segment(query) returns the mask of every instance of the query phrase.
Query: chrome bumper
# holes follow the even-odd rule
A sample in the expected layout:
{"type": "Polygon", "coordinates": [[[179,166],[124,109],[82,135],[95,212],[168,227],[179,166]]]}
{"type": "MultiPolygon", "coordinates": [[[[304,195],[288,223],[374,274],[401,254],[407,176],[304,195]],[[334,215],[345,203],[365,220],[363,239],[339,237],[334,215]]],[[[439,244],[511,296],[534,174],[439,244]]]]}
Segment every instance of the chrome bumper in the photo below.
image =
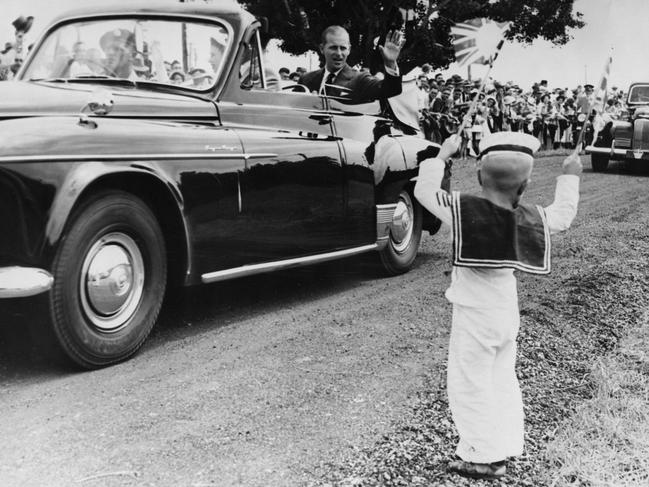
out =
{"type": "Polygon", "coordinates": [[[607,155],[613,158],[630,158],[641,159],[643,155],[649,153],[649,151],[645,150],[641,150],[623,149],[617,148],[597,147],[590,145],[585,148],[586,154],[592,154],[594,153],[607,155]]]}
{"type": "Polygon", "coordinates": [[[52,275],[43,269],[13,266],[14,267],[0,267],[0,298],[11,298],[32,296],[47,291],[52,287],[53,281],[52,275]]]}
{"type": "Polygon", "coordinates": [[[379,204],[377,207],[377,230],[377,241],[378,249],[381,250],[386,247],[389,240],[389,234],[393,221],[394,214],[397,207],[397,204],[379,204]]]}
{"type": "Polygon", "coordinates": [[[621,149],[605,147],[597,147],[590,145],[585,148],[585,152],[588,154],[593,153],[599,153],[603,154],[612,155],[625,156],[628,150],[624,149],[621,149]]]}

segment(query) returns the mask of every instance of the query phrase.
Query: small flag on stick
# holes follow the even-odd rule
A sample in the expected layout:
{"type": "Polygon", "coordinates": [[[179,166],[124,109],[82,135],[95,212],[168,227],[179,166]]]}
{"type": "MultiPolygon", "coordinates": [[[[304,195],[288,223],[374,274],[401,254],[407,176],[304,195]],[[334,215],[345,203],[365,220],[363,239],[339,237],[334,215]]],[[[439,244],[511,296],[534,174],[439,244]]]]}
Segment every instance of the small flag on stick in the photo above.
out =
{"type": "Polygon", "coordinates": [[[494,62],[498,56],[504,43],[504,33],[509,27],[509,23],[499,23],[486,19],[474,19],[465,23],[456,24],[451,31],[455,38],[453,42],[455,49],[456,60],[460,65],[476,63],[488,64],[489,66],[481,82],[478,92],[472,100],[460,126],[458,130],[458,136],[469,123],[477,106],[479,95],[483,92],[494,62]]]}
{"type": "MultiPolygon", "coordinates": [[[[608,78],[610,75],[612,60],[612,54],[609,54],[606,60],[605,65],[600,78],[594,100],[588,104],[587,113],[589,116],[594,108],[598,113],[602,113],[606,102],[608,78]]],[[[588,123],[584,123],[578,135],[576,146],[573,153],[576,155],[581,151],[584,139],[585,130],[588,123]]],[[[598,132],[602,127],[601,119],[596,121],[594,118],[593,123],[593,127],[598,132]],[[601,125],[598,127],[595,125],[601,125]]]]}
{"type": "Polygon", "coordinates": [[[453,43],[455,51],[456,62],[462,66],[466,64],[492,64],[502,46],[504,33],[509,27],[509,22],[501,23],[495,22],[488,19],[473,19],[466,22],[457,24],[451,28],[451,32],[454,37],[453,43]]]}
{"type": "Polygon", "coordinates": [[[607,91],[608,79],[610,75],[612,60],[612,55],[609,55],[606,61],[604,69],[602,73],[599,84],[595,93],[595,101],[592,107],[601,113],[604,109],[606,104],[607,96],[607,91]]]}

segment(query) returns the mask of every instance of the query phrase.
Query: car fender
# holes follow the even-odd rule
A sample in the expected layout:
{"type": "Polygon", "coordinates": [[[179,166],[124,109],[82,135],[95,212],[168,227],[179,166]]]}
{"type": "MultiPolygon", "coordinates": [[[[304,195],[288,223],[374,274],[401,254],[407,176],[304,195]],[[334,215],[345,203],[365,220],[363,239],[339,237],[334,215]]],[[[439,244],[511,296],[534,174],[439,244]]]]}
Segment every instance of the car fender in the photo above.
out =
{"type": "Polygon", "coordinates": [[[632,122],[613,120],[605,124],[602,129],[598,132],[597,137],[593,144],[594,147],[604,147],[611,148],[616,138],[615,146],[624,148],[631,145],[631,141],[633,129],[632,122]]]}
{"type": "MultiPolygon", "coordinates": [[[[419,170],[419,164],[424,160],[435,157],[439,152],[441,146],[424,138],[415,136],[404,135],[395,138],[402,148],[404,156],[406,168],[410,177],[409,180],[408,190],[414,190],[414,182],[419,170]]],[[[424,208],[423,223],[423,229],[428,231],[431,235],[437,232],[441,225],[441,221],[434,215],[424,208]]],[[[446,169],[444,178],[442,182],[442,188],[448,191],[450,190],[450,165],[446,169]]]]}
{"type": "Polygon", "coordinates": [[[401,145],[405,160],[407,169],[418,169],[419,163],[426,158],[435,157],[440,150],[441,146],[424,138],[410,135],[401,135],[394,138],[401,145]]]}
{"type": "Polygon", "coordinates": [[[381,189],[382,198],[387,201],[394,200],[403,188],[411,186],[413,179],[417,176],[419,163],[426,158],[435,156],[439,151],[440,146],[423,138],[398,134],[400,135],[385,135],[379,138],[374,147],[373,167],[376,187],[381,189]]]}
{"type": "MultiPolygon", "coordinates": [[[[183,201],[182,196],[174,181],[167,178],[165,174],[158,170],[155,163],[131,163],[120,165],[99,161],[87,161],[79,164],[66,174],[59,190],[54,198],[49,219],[46,225],[46,237],[49,245],[54,246],[60,239],[66,223],[76,204],[89,192],[89,188],[99,184],[111,176],[118,176],[123,182],[127,182],[129,177],[142,176],[163,186],[177,204],[182,216],[183,201]]],[[[187,224],[183,215],[183,225],[187,234],[187,224]]]]}
{"type": "MultiPolygon", "coordinates": [[[[64,229],[69,213],[87,187],[105,184],[110,180],[111,186],[140,193],[136,185],[127,186],[130,179],[155,182],[173,202],[173,211],[179,215],[179,223],[173,225],[183,234],[182,251],[188,259],[189,274],[193,270],[195,253],[189,250],[195,245],[196,230],[192,223],[186,183],[187,168],[197,168],[225,172],[230,176],[246,166],[242,144],[235,131],[218,125],[205,122],[197,123],[124,118],[92,117],[86,122],[76,117],[41,117],[0,121],[0,145],[3,149],[0,155],[0,165],[4,161],[17,171],[47,187],[48,202],[40,201],[40,211],[42,225],[39,235],[31,239],[34,247],[28,260],[43,260],[46,266],[64,229]]],[[[154,200],[150,203],[155,211],[157,205],[154,200]]]]}

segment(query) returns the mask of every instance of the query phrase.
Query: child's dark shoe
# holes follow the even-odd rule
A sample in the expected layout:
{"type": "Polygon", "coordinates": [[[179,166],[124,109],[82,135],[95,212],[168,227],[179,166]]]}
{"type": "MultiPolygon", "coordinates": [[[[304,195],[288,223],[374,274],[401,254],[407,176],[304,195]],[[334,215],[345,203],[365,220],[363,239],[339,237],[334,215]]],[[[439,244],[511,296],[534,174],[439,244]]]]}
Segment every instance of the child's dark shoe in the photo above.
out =
{"type": "Polygon", "coordinates": [[[448,465],[448,470],[470,478],[481,479],[495,479],[504,476],[506,472],[506,468],[505,461],[490,463],[477,463],[467,462],[463,460],[453,460],[448,465]]]}

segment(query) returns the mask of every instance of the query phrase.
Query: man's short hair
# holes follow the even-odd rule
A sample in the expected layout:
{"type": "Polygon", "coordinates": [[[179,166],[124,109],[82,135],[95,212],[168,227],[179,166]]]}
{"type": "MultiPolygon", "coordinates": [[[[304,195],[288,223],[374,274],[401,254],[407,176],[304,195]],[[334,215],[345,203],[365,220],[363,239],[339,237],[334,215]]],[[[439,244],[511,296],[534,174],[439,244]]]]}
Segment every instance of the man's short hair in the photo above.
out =
{"type": "Polygon", "coordinates": [[[331,25],[324,29],[321,35],[321,45],[325,45],[327,41],[327,35],[330,34],[334,34],[340,32],[348,33],[347,32],[347,30],[343,27],[339,25],[331,25]]]}
{"type": "Polygon", "coordinates": [[[288,68],[284,67],[283,67],[279,69],[279,74],[286,73],[287,75],[291,72],[290,71],[288,68]]]}

